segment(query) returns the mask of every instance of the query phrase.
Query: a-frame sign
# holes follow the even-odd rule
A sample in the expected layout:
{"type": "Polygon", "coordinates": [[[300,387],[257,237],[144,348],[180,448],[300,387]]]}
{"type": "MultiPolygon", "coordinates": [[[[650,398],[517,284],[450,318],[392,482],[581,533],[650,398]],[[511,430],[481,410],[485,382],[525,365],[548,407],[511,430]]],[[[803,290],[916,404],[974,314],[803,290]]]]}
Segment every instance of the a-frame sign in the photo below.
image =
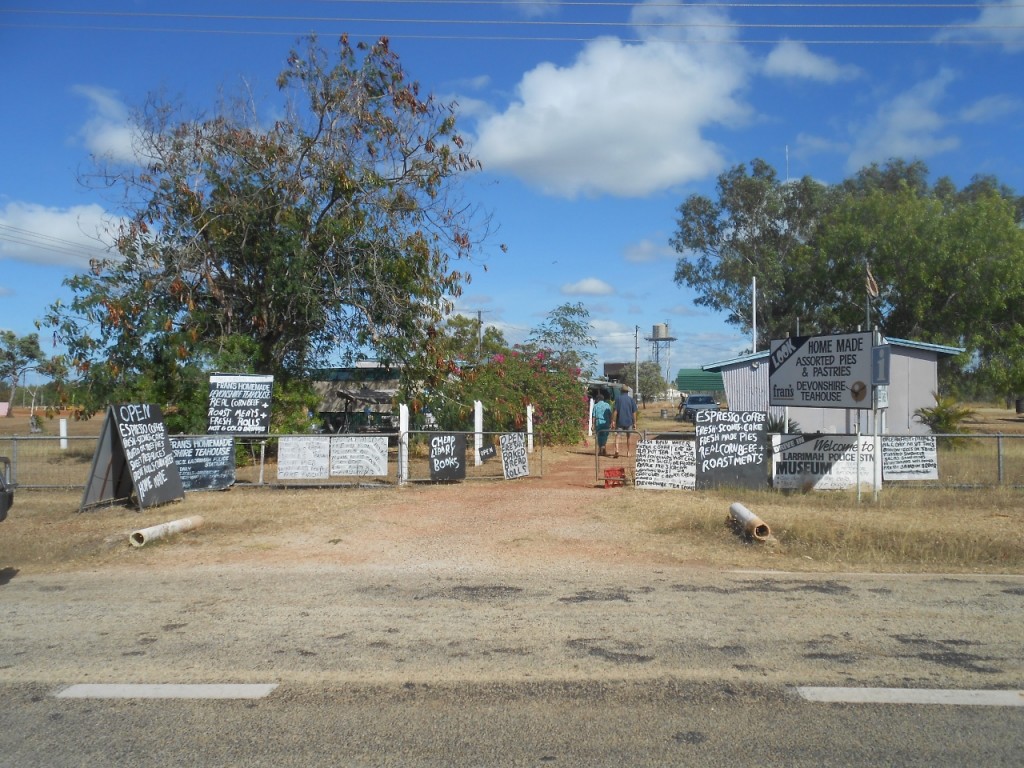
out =
{"type": "Polygon", "coordinates": [[[99,504],[130,500],[134,494],[140,509],[182,499],[184,494],[181,480],[159,406],[150,404],[124,404],[109,407],[99,437],[90,472],[79,510],[99,504]]]}

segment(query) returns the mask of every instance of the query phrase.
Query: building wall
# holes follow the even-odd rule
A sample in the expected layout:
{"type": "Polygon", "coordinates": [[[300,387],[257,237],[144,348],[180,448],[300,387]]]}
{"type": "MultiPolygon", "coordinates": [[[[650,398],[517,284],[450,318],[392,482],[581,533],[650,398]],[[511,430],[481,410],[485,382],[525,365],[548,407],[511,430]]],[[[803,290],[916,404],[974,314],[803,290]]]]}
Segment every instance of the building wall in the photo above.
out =
{"type": "MultiPolygon", "coordinates": [[[[879,432],[887,434],[929,434],[928,427],[913,418],[917,408],[934,406],[933,392],[938,389],[937,354],[930,351],[892,345],[889,394],[889,407],[883,412],[879,412],[879,432]]],[[[721,369],[729,407],[733,411],[767,411],[772,418],[783,418],[785,408],[768,406],[769,383],[768,376],[769,365],[766,356],[759,359],[739,361],[721,369]]],[[[798,424],[803,433],[819,432],[843,434],[855,434],[859,422],[862,433],[875,433],[871,410],[790,407],[787,417],[798,424]]]]}

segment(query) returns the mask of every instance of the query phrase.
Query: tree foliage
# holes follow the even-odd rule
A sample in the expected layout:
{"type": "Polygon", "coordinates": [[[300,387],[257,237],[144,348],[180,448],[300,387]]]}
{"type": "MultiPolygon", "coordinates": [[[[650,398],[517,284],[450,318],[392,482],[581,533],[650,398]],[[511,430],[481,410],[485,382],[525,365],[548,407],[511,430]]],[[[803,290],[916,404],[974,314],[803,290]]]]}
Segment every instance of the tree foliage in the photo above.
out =
{"type": "Polygon", "coordinates": [[[544,322],[531,330],[525,348],[543,351],[554,357],[560,366],[567,370],[576,369],[578,375],[589,377],[596,367],[596,356],[593,351],[595,340],[591,334],[590,316],[588,310],[581,302],[563,304],[548,313],[544,322]]]}
{"type": "Polygon", "coordinates": [[[650,398],[660,396],[668,389],[668,384],[662,375],[662,371],[658,363],[653,361],[641,361],[637,367],[632,363],[624,364],[622,378],[623,382],[633,388],[638,378],[639,382],[639,392],[645,403],[650,398]]]}
{"type": "Polygon", "coordinates": [[[175,106],[153,99],[135,115],[136,167],[101,164],[95,177],[103,186],[123,192],[124,217],[114,257],[94,262],[89,273],[69,279],[74,301],[52,307],[46,318],[68,348],[70,358],[100,398],[152,388],[148,396],[175,403],[194,389],[196,377],[244,349],[248,371],[273,374],[283,383],[322,364],[329,353],[347,359],[367,351],[383,359],[401,362],[410,378],[433,366],[430,339],[469,275],[455,267],[474,253],[479,216],[459,198],[459,177],[478,168],[457,131],[452,108],[421,94],[383,38],[372,46],[352,46],[344,36],[331,54],[313,38],[292,52],[277,84],[287,100],[281,118],[269,126],[259,123],[253,103],[224,104],[212,118],[180,119],[175,106]]]}
{"type": "Polygon", "coordinates": [[[841,184],[827,187],[807,178],[785,184],[765,162],[757,160],[749,173],[742,164],[719,177],[717,201],[694,194],[682,204],[673,245],[680,254],[675,280],[700,292],[698,303],[726,313],[729,320],[747,331],[751,325],[751,280],[758,278],[758,348],[788,334],[825,334],[877,326],[886,336],[965,347],[953,367],[979,375],[1004,394],[1024,389],[1024,333],[1024,231],[1021,227],[1022,199],[990,177],[979,177],[960,191],[946,178],[929,187],[927,167],[918,162],[893,161],[883,166],[872,165],[841,184]]]}
{"type": "MultiPolygon", "coordinates": [[[[8,399],[12,406],[15,400],[19,380],[26,372],[37,371],[48,376],[61,377],[60,360],[50,360],[41,348],[38,334],[34,333],[20,337],[12,331],[0,331],[0,382],[5,382],[9,385],[8,399]]],[[[8,412],[8,417],[13,417],[13,407],[8,412]]]]}

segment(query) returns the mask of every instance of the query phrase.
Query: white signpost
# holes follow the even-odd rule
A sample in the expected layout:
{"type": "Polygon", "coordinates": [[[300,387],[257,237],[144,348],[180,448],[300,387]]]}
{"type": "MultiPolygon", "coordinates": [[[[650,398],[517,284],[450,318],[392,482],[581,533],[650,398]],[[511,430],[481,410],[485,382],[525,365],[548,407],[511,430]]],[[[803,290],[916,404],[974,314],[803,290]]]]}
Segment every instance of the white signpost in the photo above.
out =
{"type": "Polygon", "coordinates": [[[772,341],[769,362],[769,404],[774,406],[867,409],[872,409],[872,332],[859,332],[826,336],[793,337],[772,341]]]}

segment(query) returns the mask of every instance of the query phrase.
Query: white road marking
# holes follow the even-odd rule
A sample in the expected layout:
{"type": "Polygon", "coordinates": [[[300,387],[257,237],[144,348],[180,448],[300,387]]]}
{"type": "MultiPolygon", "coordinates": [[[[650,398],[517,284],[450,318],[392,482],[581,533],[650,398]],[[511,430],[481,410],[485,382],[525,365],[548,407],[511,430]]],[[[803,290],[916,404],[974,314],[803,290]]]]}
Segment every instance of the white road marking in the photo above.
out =
{"type": "Polygon", "coordinates": [[[54,695],[58,698],[148,699],[254,699],[266,697],[276,688],[278,684],[76,684],[63,689],[54,695]]]}
{"type": "Polygon", "coordinates": [[[806,701],[832,703],[916,704],[938,704],[947,705],[1019,707],[1024,706],[1024,691],[1016,690],[975,690],[929,689],[872,688],[829,687],[797,687],[798,694],[806,701]]]}

